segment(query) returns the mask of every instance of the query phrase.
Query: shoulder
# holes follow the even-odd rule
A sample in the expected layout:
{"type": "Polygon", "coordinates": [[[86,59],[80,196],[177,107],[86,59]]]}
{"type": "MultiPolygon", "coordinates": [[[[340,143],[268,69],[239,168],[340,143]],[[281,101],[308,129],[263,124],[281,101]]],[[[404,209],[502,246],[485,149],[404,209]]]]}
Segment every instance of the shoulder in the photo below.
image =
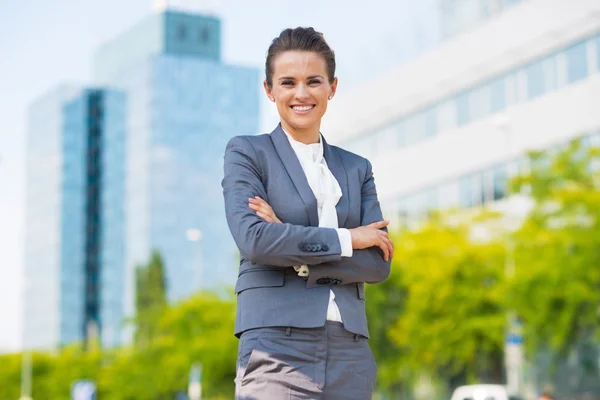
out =
{"type": "Polygon", "coordinates": [[[262,134],[260,135],[242,135],[236,136],[230,139],[226,147],[226,151],[232,149],[248,150],[253,151],[257,148],[263,147],[270,140],[268,134],[262,134]]]}
{"type": "Polygon", "coordinates": [[[366,158],[357,154],[334,145],[329,145],[335,153],[337,153],[342,160],[346,165],[355,165],[365,169],[365,172],[370,171],[372,167],[370,161],[366,158]]]}

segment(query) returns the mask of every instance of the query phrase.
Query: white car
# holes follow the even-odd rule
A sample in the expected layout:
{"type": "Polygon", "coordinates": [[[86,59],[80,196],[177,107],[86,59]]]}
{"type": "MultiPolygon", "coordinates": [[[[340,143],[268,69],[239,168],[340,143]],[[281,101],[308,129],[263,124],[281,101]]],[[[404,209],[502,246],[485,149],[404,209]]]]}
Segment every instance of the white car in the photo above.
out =
{"type": "Polygon", "coordinates": [[[471,385],[458,387],[452,394],[451,400],[511,400],[505,387],[501,385],[487,384],[478,384],[476,385],[471,385]]]}

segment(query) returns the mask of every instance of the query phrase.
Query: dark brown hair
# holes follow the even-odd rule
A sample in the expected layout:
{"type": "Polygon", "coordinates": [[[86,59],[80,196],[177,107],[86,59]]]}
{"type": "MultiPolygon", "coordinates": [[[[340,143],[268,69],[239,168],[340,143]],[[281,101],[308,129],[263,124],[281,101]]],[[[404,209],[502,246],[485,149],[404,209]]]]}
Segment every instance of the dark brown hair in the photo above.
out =
{"type": "Polygon", "coordinates": [[[320,54],[324,59],[326,63],[329,83],[334,83],[336,65],[334,52],[329,46],[324,38],[322,33],[316,31],[311,27],[306,28],[302,27],[298,27],[293,29],[289,28],[282,31],[279,36],[274,39],[269,47],[266,58],[265,67],[265,77],[268,87],[272,88],[273,68],[273,61],[278,54],[287,51],[301,51],[314,52],[320,54]]]}

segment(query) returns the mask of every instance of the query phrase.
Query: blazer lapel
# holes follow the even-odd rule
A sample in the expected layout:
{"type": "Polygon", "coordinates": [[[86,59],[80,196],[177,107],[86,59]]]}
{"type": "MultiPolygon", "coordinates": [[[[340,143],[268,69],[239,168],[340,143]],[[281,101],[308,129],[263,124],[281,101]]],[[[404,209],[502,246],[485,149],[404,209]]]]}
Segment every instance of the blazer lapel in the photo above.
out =
{"type": "Polygon", "coordinates": [[[323,136],[321,135],[323,142],[324,157],[328,167],[335,177],[341,188],[342,192],[342,196],[336,206],[336,210],[338,218],[338,225],[340,228],[344,227],[349,211],[349,202],[348,179],[346,171],[343,162],[338,154],[333,147],[328,145],[323,136]]]}
{"type": "Polygon", "coordinates": [[[317,201],[309,185],[303,170],[297,157],[286,135],[279,124],[275,130],[270,134],[275,148],[285,168],[301,198],[306,208],[308,214],[310,225],[316,227],[319,223],[318,218],[317,201]]]}

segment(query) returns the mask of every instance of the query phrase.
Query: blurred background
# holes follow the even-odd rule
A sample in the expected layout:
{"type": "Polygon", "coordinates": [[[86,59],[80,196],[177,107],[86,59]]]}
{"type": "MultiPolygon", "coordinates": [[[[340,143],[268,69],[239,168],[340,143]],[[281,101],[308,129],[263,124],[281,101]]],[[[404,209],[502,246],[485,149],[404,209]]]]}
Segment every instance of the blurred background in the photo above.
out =
{"type": "MultiPolygon", "coordinates": [[[[376,399],[449,399],[457,386],[495,383],[512,398],[537,399],[545,392],[557,399],[599,400],[600,386],[600,2],[593,0],[378,0],[369,1],[180,0],[78,1],[0,0],[0,320],[0,399],[232,399],[237,345],[233,332],[238,255],[225,222],[221,186],[224,145],[235,135],[270,132],[278,122],[276,110],[263,93],[264,58],[271,40],[287,27],[312,26],[323,33],[336,53],[340,85],[321,126],[328,141],[371,159],[384,216],[391,220],[396,254],[388,281],[366,288],[371,346],[379,364],[376,399]]],[[[452,400],[503,400],[475,389],[452,400]]]]}

